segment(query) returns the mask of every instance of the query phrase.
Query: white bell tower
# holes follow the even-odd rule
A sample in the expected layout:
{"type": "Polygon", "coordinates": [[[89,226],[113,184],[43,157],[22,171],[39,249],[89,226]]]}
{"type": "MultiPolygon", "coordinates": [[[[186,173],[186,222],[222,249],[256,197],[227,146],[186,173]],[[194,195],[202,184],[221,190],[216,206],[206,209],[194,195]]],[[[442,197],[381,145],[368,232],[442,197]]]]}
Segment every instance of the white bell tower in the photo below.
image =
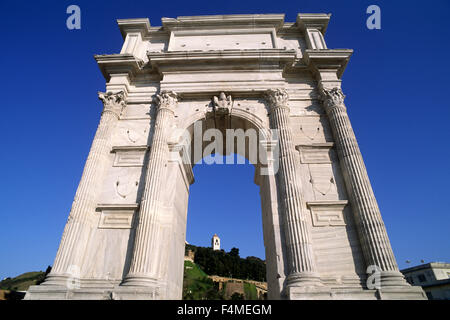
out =
{"type": "Polygon", "coordinates": [[[214,251],[215,250],[220,250],[220,238],[216,235],[218,234],[214,234],[211,241],[211,245],[214,251]]]}

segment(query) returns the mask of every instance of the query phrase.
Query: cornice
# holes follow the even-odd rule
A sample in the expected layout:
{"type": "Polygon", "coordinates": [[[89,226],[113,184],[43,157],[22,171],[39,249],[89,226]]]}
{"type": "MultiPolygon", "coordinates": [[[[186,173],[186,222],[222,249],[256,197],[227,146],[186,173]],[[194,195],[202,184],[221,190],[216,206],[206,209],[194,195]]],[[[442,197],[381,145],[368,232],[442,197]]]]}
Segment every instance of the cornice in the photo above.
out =
{"type": "Polygon", "coordinates": [[[168,37],[170,32],[164,31],[162,27],[151,27],[150,22],[148,18],[137,18],[135,19],[118,19],[117,22],[123,39],[125,39],[128,33],[140,33],[143,39],[148,38],[168,37]]]}
{"type": "Polygon", "coordinates": [[[209,63],[213,62],[218,63],[240,62],[244,63],[257,62],[276,62],[291,65],[295,62],[296,56],[295,50],[279,49],[250,49],[248,50],[225,50],[195,51],[156,52],[148,52],[147,55],[149,62],[153,68],[158,68],[165,65],[183,64],[184,65],[188,64],[209,63]]]}
{"type": "Polygon", "coordinates": [[[400,270],[403,274],[404,273],[421,270],[424,269],[431,269],[442,268],[446,269],[450,268],[450,263],[436,262],[430,262],[432,263],[421,264],[421,265],[409,267],[404,269],[400,270]]]}
{"type": "Polygon", "coordinates": [[[305,33],[303,32],[305,31],[298,27],[297,23],[294,23],[286,22],[282,27],[277,30],[277,35],[281,36],[286,35],[297,35],[305,33]]]}
{"type": "Polygon", "coordinates": [[[348,204],[348,200],[319,200],[317,201],[307,201],[306,203],[308,207],[317,206],[346,206],[344,205],[348,204]]]}
{"type": "MultiPolygon", "coordinates": [[[[214,69],[211,65],[235,65],[240,68],[245,66],[250,69],[262,64],[270,69],[277,65],[287,71],[308,68],[313,72],[318,72],[326,70],[334,70],[340,79],[353,51],[349,49],[308,49],[304,51],[302,59],[297,60],[295,50],[273,49],[226,50],[194,51],[155,52],[146,52],[149,60],[147,64],[130,54],[95,55],[95,58],[104,76],[108,81],[111,74],[127,73],[132,77],[143,72],[144,66],[148,71],[152,69],[161,75],[163,70],[175,69],[192,70],[198,68],[202,70],[214,69]]],[[[162,18],[163,27],[151,27],[148,19],[122,19],[116,20],[124,38],[128,32],[140,32],[143,38],[162,35],[177,30],[176,32],[199,30],[208,30],[213,31],[225,27],[230,33],[241,28],[251,28],[255,29],[274,28],[281,33],[305,32],[306,28],[313,27],[325,33],[331,14],[317,14],[299,13],[295,23],[284,23],[284,14],[229,15],[198,16],[170,18],[162,18]]]]}
{"type": "Polygon", "coordinates": [[[304,52],[303,59],[304,63],[317,72],[318,71],[326,69],[329,70],[331,69],[336,71],[338,78],[341,78],[344,71],[350,58],[353,53],[353,49],[323,49],[319,50],[313,49],[306,49],[304,52]]]}
{"type": "Polygon", "coordinates": [[[216,15],[194,16],[182,16],[175,18],[162,18],[162,25],[165,30],[173,31],[183,29],[214,28],[232,28],[249,27],[253,28],[258,27],[271,27],[280,28],[284,23],[285,14],[244,14],[242,15],[216,15]]]}
{"type": "Polygon", "coordinates": [[[109,82],[110,75],[115,74],[126,73],[132,78],[143,69],[144,65],[143,61],[137,58],[131,54],[110,54],[108,55],[96,55],[94,56],[101,71],[105,79],[109,82]]]}
{"type": "Polygon", "coordinates": [[[297,16],[296,23],[299,28],[304,31],[308,28],[313,28],[317,29],[324,35],[326,31],[331,15],[332,14],[317,13],[319,14],[307,13],[299,13],[297,16]]]}
{"type": "Polygon", "coordinates": [[[111,150],[111,153],[114,153],[120,151],[147,151],[149,148],[149,146],[145,145],[140,145],[136,146],[113,146],[111,150]]]}
{"type": "Polygon", "coordinates": [[[328,149],[333,147],[334,146],[334,142],[323,142],[321,143],[301,144],[296,145],[295,148],[297,150],[304,148],[328,148],[328,149]]]}
{"type": "Polygon", "coordinates": [[[127,33],[133,32],[137,32],[141,34],[144,39],[153,36],[159,37],[166,36],[171,32],[198,30],[229,29],[245,29],[274,28],[282,33],[289,32],[304,32],[306,28],[316,28],[325,34],[331,14],[320,13],[316,14],[310,13],[298,13],[295,23],[284,22],[285,14],[246,14],[224,15],[186,16],[180,16],[176,18],[168,18],[164,17],[161,19],[162,27],[152,27],[148,18],[118,19],[117,21],[122,37],[125,39],[127,33]]]}
{"type": "Polygon", "coordinates": [[[119,27],[123,39],[125,39],[127,33],[134,32],[140,32],[143,38],[151,32],[151,27],[150,22],[148,18],[137,18],[135,19],[117,19],[117,23],[119,27]]]}
{"type": "Polygon", "coordinates": [[[138,209],[140,205],[138,203],[122,204],[106,204],[100,203],[102,204],[97,204],[97,207],[96,207],[98,211],[107,210],[136,210],[138,209]]]}

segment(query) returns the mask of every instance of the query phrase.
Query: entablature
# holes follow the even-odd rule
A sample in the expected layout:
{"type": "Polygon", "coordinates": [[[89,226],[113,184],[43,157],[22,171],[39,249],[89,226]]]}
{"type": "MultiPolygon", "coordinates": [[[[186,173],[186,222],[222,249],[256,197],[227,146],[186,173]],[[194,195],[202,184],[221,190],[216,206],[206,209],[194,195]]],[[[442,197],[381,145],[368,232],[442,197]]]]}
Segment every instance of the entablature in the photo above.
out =
{"type": "Polygon", "coordinates": [[[161,71],[169,70],[175,68],[178,70],[183,69],[193,69],[188,65],[195,65],[195,69],[201,70],[210,69],[214,69],[214,65],[226,63],[228,65],[242,65],[243,68],[252,68],[252,63],[258,68],[262,65],[293,65],[296,58],[295,50],[277,49],[269,49],[261,50],[251,49],[249,50],[222,50],[200,51],[153,52],[148,52],[147,55],[151,66],[161,71]]]}
{"type": "Polygon", "coordinates": [[[108,82],[112,74],[128,74],[129,79],[143,75],[161,79],[165,72],[206,71],[260,70],[262,72],[269,70],[281,70],[286,73],[291,74],[308,70],[318,75],[317,79],[323,79],[323,75],[339,80],[353,51],[349,49],[327,49],[323,36],[328,26],[330,14],[319,14],[299,13],[295,23],[284,22],[284,14],[194,16],[190,17],[162,18],[162,27],[151,27],[148,19],[123,19],[117,20],[121,33],[125,40],[120,54],[102,55],[94,56],[104,76],[108,82]]]}

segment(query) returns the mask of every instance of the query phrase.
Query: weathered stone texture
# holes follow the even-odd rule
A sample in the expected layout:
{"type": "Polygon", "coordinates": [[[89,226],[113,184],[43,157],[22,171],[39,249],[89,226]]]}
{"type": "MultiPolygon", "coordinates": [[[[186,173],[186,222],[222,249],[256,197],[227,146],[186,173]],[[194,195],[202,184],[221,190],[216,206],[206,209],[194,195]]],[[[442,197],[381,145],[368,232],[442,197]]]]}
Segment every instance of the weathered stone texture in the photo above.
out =
{"type": "MultiPolygon", "coordinates": [[[[421,290],[406,283],[399,271],[347,112],[341,87],[341,78],[352,52],[348,49],[328,49],[324,37],[330,16],[325,14],[299,14],[295,23],[285,22],[283,14],[235,15],[162,18],[162,27],[151,27],[148,19],[117,20],[125,42],[120,53],[95,57],[106,80],[106,93],[99,93],[104,108],[50,275],[42,285],[30,287],[26,299],[181,299],[184,249],[190,184],[194,182],[191,163],[200,159],[181,137],[184,131],[191,139],[196,129],[194,123],[201,124],[200,135],[208,128],[227,129],[255,129],[265,133],[258,139],[258,148],[269,163],[255,162],[255,182],[260,189],[269,299],[425,299],[421,290]],[[381,288],[368,288],[366,282],[368,266],[375,266],[380,270],[381,288]],[[279,131],[278,141],[268,134],[271,128],[279,131]]],[[[229,150],[249,157],[249,148],[229,150]]],[[[208,144],[200,141],[200,152],[208,144]]]]}

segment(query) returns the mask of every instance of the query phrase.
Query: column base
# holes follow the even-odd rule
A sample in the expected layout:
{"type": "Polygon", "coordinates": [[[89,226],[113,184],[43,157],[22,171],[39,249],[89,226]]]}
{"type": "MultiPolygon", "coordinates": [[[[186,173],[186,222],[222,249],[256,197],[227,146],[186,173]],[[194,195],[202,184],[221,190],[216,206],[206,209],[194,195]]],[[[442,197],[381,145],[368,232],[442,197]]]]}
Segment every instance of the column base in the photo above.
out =
{"type": "Polygon", "coordinates": [[[408,286],[394,287],[386,287],[388,288],[381,287],[377,292],[378,299],[383,300],[428,300],[427,296],[423,290],[420,286],[414,286],[406,285],[408,286]]]}
{"type": "Polygon", "coordinates": [[[287,286],[289,287],[293,286],[294,287],[322,287],[323,285],[318,274],[313,272],[303,272],[299,273],[294,273],[289,275],[286,279],[287,286]]]}
{"type": "Polygon", "coordinates": [[[314,273],[299,273],[288,276],[286,284],[285,297],[290,300],[383,300],[420,300],[427,299],[426,295],[420,286],[411,286],[404,278],[403,274],[397,271],[383,271],[380,275],[379,289],[367,289],[363,283],[352,278],[346,284],[338,285],[330,283],[326,284],[314,273]]]}
{"type": "Polygon", "coordinates": [[[69,289],[65,286],[51,285],[47,285],[43,284],[39,285],[30,286],[25,295],[24,300],[65,300],[69,299],[68,294],[69,289]]]}
{"type": "MultiPolygon", "coordinates": [[[[30,287],[25,296],[24,300],[156,300],[167,299],[164,288],[160,286],[137,287],[133,286],[117,286],[110,288],[91,288],[69,289],[63,286],[49,285],[39,285],[30,287]]],[[[285,298],[292,300],[426,300],[427,298],[422,288],[417,286],[395,287],[384,288],[377,290],[371,290],[355,288],[333,288],[325,286],[320,287],[306,286],[292,286],[286,288],[286,293],[285,298]]]]}
{"type": "Polygon", "coordinates": [[[127,275],[121,284],[121,286],[143,287],[151,287],[160,286],[162,282],[154,278],[150,277],[146,275],[134,274],[129,274],[131,275],[127,275]]]}
{"type": "Polygon", "coordinates": [[[37,286],[31,286],[27,292],[24,299],[27,300],[156,300],[165,299],[162,288],[160,287],[135,287],[129,286],[125,287],[119,286],[112,288],[91,288],[69,289],[67,287],[57,286],[47,286],[39,285],[37,286]]]}
{"type": "Polygon", "coordinates": [[[288,287],[286,290],[286,298],[290,300],[426,300],[427,298],[421,287],[412,287],[393,288],[389,288],[377,290],[373,290],[353,288],[307,287],[288,287]]]}
{"type": "Polygon", "coordinates": [[[48,274],[44,282],[40,285],[47,286],[56,286],[67,287],[70,282],[76,280],[73,276],[66,274],[55,274],[49,273],[51,274],[48,274]]]}
{"type": "Polygon", "coordinates": [[[382,271],[380,275],[380,280],[381,288],[390,287],[410,287],[410,284],[405,280],[404,276],[401,272],[397,271],[382,271]]]}

